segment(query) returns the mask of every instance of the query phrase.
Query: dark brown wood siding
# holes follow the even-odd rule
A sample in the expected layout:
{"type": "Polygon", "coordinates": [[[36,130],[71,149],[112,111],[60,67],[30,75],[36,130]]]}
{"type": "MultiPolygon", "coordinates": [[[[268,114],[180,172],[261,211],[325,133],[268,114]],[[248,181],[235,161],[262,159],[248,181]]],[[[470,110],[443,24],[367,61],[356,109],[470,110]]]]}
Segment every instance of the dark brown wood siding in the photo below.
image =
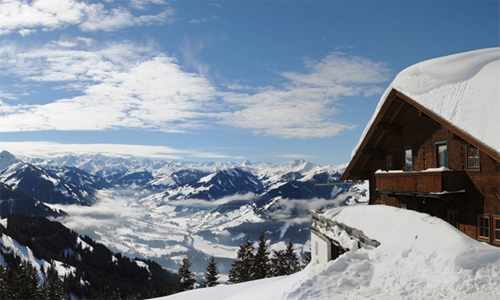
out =
{"type": "MultiPolygon", "coordinates": [[[[376,140],[378,151],[382,150],[384,155],[373,155],[365,159],[365,170],[370,172],[370,204],[378,204],[382,203],[399,207],[404,204],[407,209],[412,209],[433,215],[447,220],[447,211],[458,211],[459,230],[476,240],[477,214],[500,215],[500,177],[499,162],[482,152],[480,154],[480,171],[467,171],[466,166],[466,148],[468,143],[438,123],[407,104],[405,104],[403,109],[399,109],[397,116],[384,116],[384,120],[391,118],[391,123],[401,126],[401,135],[397,132],[389,133],[378,139],[374,136],[373,140],[376,140]],[[404,170],[404,152],[405,148],[411,148],[413,153],[413,171],[421,171],[431,168],[436,168],[436,143],[446,143],[448,147],[448,167],[463,174],[461,178],[465,193],[450,194],[437,197],[430,197],[423,195],[397,195],[393,193],[380,193],[376,191],[376,180],[375,171],[379,169],[386,170],[386,164],[384,156],[392,155],[393,165],[393,170],[404,170]]],[[[395,105],[394,111],[401,105],[395,105]]]]}

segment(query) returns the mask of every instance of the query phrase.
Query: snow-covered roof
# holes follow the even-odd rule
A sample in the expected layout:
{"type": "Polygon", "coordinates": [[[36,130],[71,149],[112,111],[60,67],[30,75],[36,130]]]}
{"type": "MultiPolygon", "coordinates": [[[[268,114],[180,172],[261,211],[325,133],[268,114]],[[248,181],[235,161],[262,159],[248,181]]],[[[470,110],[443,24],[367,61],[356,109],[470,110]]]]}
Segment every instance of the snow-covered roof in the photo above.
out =
{"type": "Polygon", "coordinates": [[[500,48],[488,48],[429,60],[411,66],[399,73],[382,96],[372,118],[366,127],[357,145],[352,152],[353,159],[391,91],[397,90],[410,98],[462,131],[473,137],[496,152],[500,154],[500,135],[498,131],[500,127],[500,48]]]}

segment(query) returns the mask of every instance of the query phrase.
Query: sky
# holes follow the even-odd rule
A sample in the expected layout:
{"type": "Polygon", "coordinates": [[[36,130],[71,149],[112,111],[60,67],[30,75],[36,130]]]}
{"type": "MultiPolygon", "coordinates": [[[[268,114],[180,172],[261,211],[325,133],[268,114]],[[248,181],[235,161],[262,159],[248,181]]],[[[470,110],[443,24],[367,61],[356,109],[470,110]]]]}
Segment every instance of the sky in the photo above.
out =
{"type": "Polygon", "coordinates": [[[462,52],[500,46],[500,9],[498,1],[218,1],[108,0],[104,1],[52,0],[0,0],[0,148],[19,156],[52,156],[83,153],[97,153],[190,161],[270,162],[283,165],[294,159],[303,159],[325,166],[347,163],[383,92],[400,71],[421,61],[462,52]]]}

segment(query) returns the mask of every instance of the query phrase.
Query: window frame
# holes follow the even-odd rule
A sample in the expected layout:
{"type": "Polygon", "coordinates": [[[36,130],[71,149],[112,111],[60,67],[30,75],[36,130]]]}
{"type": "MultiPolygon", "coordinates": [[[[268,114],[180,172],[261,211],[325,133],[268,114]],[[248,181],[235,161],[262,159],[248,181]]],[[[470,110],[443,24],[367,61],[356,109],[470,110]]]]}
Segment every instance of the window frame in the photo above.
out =
{"type": "Polygon", "coordinates": [[[458,210],[453,210],[449,209],[448,211],[447,209],[447,222],[459,230],[460,230],[460,226],[458,210]],[[455,222],[451,222],[450,217],[451,215],[455,215],[456,219],[456,225],[455,222]]]}
{"type": "Polygon", "coordinates": [[[491,216],[488,214],[477,214],[476,227],[476,238],[477,240],[490,243],[491,239],[491,216]],[[481,228],[485,228],[488,229],[488,236],[480,236],[480,230],[481,228]],[[487,219],[487,226],[484,226],[480,227],[480,219],[483,219],[481,218],[487,219]]]}
{"type": "Polygon", "coordinates": [[[448,141],[442,141],[440,142],[435,142],[435,162],[436,168],[439,168],[439,153],[438,148],[439,150],[439,146],[444,145],[446,146],[446,150],[445,167],[448,168],[449,168],[449,152],[448,141]]]}
{"type": "Polygon", "coordinates": [[[500,231],[500,227],[498,227],[498,230],[495,226],[495,220],[499,220],[500,222],[500,215],[491,215],[491,223],[492,242],[497,245],[500,245],[500,239],[496,239],[496,231],[500,231]]]}
{"type": "Polygon", "coordinates": [[[414,171],[414,162],[413,147],[411,146],[407,146],[403,148],[403,157],[404,163],[403,161],[404,170],[407,172],[414,171]],[[406,155],[406,151],[409,150],[411,151],[411,170],[407,170],[406,155]]]}
{"type": "Polygon", "coordinates": [[[466,144],[465,149],[465,161],[466,171],[470,171],[479,172],[481,171],[481,151],[479,150],[480,149],[469,144],[466,144]],[[478,167],[476,168],[470,168],[469,165],[469,148],[474,148],[478,150],[478,158],[477,156],[478,162],[478,167]]]}
{"type": "Polygon", "coordinates": [[[393,160],[393,155],[391,154],[386,156],[386,167],[387,171],[389,171],[393,170],[394,165],[393,160]],[[389,159],[390,161],[390,166],[389,163],[389,159]]]}

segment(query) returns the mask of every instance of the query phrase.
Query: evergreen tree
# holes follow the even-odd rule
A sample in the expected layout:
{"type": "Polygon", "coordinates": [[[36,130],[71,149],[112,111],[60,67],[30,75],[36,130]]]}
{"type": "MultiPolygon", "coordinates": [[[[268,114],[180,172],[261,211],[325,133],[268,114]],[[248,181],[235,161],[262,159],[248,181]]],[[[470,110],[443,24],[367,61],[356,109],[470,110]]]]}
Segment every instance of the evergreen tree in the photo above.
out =
{"type": "Polygon", "coordinates": [[[232,267],[229,273],[229,282],[233,283],[237,283],[244,282],[251,280],[252,276],[252,267],[254,255],[253,254],[253,246],[248,236],[245,243],[241,244],[237,254],[237,260],[232,263],[232,267]]]}
{"type": "Polygon", "coordinates": [[[310,263],[311,259],[311,253],[312,252],[308,251],[304,253],[304,257],[302,261],[301,268],[302,269],[303,269],[310,263]]]}
{"type": "Polygon", "coordinates": [[[272,276],[280,276],[287,275],[287,265],[285,261],[285,251],[283,250],[274,250],[273,252],[273,256],[271,259],[271,271],[270,271],[272,276]]]}
{"type": "Polygon", "coordinates": [[[288,271],[287,275],[292,274],[299,271],[300,269],[300,263],[298,258],[294,251],[292,242],[290,240],[289,243],[285,251],[284,255],[285,263],[286,261],[288,271]]]}
{"type": "Polygon", "coordinates": [[[31,263],[27,261],[23,261],[19,267],[16,278],[16,282],[19,286],[19,288],[16,299],[32,299],[34,300],[43,299],[43,296],[39,287],[40,278],[35,267],[31,263]]]}
{"type": "Polygon", "coordinates": [[[270,272],[269,259],[268,246],[265,238],[264,231],[261,231],[257,248],[257,251],[255,255],[254,260],[252,276],[252,280],[265,278],[268,277],[270,272]]]}
{"type": "Polygon", "coordinates": [[[58,274],[54,267],[52,265],[48,268],[47,273],[47,278],[44,284],[43,288],[43,292],[45,296],[46,299],[51,299],[57,300],[64,299],[65,297],[65,293],[63,283],[59,278],[58,274]]]}
{"type": "Polygon", "coordinates": [[[194,274],[188,269],[191,267],[191,263],[188,257],[184,257],[183,260],[182,266],[180,268],[177,275],[178,275],[179,279],[176,285],[175,290],[176,292],[180,292],[188,290],[193,289],[196,281],[194,274]]]}
{"type": "Polygon", "coordinates": [[[206,287],[211,287],[215,286],[219,283],[218,280],[219,270],[218,272],[217,264],[215,260],[214,256],[212,256],[210,261],[207,266],[204,278],[203,285],[206,287]]]}
{"type": "Polygon", "coordinates": [[[0,265],[0,300],[2,300],[6,299],[6,288],[7,284],[6,277],[6,267],[5,269],[1,263],[0,265]]]}

